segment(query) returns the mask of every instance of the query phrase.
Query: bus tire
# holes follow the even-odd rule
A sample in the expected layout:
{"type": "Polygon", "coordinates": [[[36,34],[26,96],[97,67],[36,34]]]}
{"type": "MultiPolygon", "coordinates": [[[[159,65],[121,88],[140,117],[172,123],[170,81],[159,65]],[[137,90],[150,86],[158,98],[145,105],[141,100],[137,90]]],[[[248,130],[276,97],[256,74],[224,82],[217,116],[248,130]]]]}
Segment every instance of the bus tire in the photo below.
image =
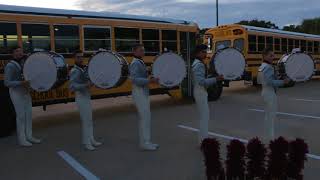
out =
{"type": "Polygon", "coordinates": [[[14,107],[11,101],[8,89],[3,86],[3,83],[1,83],[0,92],[0,100],[1,98],[0,105],[0,113],[1,119],[0,124],[0,138],[2,137],[6,137],[12,135],[16,128],[16,117],[14,107]]]}
{"type": "Polygon", "coordinates": [[[220,98],[223,91],[223,87],[220,83],[219,85],[217,85],[210,87],[207,89],[208,93],[208,101],[216,101],[220,98]]]}

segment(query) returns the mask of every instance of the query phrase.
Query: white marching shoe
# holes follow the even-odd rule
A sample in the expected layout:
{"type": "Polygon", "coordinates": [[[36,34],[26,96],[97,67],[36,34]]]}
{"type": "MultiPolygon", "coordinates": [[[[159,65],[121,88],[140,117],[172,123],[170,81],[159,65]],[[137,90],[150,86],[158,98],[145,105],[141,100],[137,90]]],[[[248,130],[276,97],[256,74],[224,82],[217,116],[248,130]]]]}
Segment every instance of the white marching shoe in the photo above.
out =
{"type": "Polygon", "coordinates": [[[29,138],[27,138],[27,142],[28,141],[31,143],[36,144],[40,144],[41,142],[41,140],[33,137],[29,138]]]}
{"type": "Polygon", "coordinates": [[[97,147],[102,145],[102,143],[97,141],[93,139],[94,140],[91,140],[92,145],[97,147]]]}
{"type": "Polygon", "coordinates": [[[156,151],[159,147],[159,145],[157,144],[148,143],[144,143],[144,144],[140,146],[141,149],[147,151],[156,151]]]}
{"type": "Polygon", "coordinates": [[[96,150],[96,148],[90,144],[86,144],[84,145],[86,150],[92,151],[96,150]]]}
{"type": "Polygon", "coordinates": [[[25,142],[19,142],[19,145],[23,147],[31,147],[32,145],[33,144],[27,141],[23,141],[25,142]]]}

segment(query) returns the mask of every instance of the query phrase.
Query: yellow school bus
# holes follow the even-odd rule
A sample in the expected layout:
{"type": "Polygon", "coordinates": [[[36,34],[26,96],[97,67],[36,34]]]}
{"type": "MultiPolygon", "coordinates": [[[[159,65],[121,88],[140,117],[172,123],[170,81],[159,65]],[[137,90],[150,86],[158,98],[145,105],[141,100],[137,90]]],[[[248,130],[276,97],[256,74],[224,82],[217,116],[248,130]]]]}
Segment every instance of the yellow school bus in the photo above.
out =
{"type": "Polygon", "coordinates": [[[275,52],[276,56],[274,63],[276,63],[282,56],[282,55],[292,51],[295,48],[299,48],[303,51],[311,55],[314,59],[316,65],[315,74],[319,74],[320,66],[319,62],[320,58],[320,35],[315,35],[285,31],[279,30],[233,24],[231,25],[224,25],[213,28],[206,31],[204,38],[205,43],[209,46],[209,60],[219,45],[223,45],[227,47],[232,47],[236,48],[242,52],[246,59],[246,68],[242,80],[251,81],[255,85],[257,84],[257,80],[258,68],[262,61],[262,57],[261,53],[266,47],[271,48],[275,52]]]}
{"type": "MultiPolygon", "coordinates": [[[[35,49],[41,49],[58,53],[64,56],[70,70],[74,63],[72,57],[72,53],[78,49],[82,50],[85,54],[87,60],[96,52],[101,48],[118,52],[124,56],[129,63],[132,59],[131,48],[133,44],[140,43],[144,44],[146,51],[145,61],[147,66],[151,66],[156,56],[162,53],[165,49],[183,55],[187,65],[190,65],[190,53],[195,46],[197,33],[199,29],[197,24],[189,21],[152,17],[96,12],[26,7],[16,6],[0,5],[0,82],[1,110],[0,108],[1,121],[0,136],[10,131],[15,118],[15,114],[9,97],[8,90],[3,84],[4,76],[4,67],[10,61],[11,57],[9,53],[9,49],[18,45],[22,47],[26,53],[30,53],[35,49]]],[[[68,81],[60,87],[43,93],[31,92],[34,106],[45,106],[50,104],[63,103],[74,101],[74,94],[69,91],[68,86],[68,81]]],[[[180,98],[191,94],[190,75],[188,75],[181,86],[173,89],[167,89],[156,86],[150,87],[150,94],[168,94],[176,98],[180,98]]],[[[92,87],[91,92],[93,99],[127,95],[131,94],[131,83],[128,79],[124,84],[116,88],[105,90],[92,87]]]]}

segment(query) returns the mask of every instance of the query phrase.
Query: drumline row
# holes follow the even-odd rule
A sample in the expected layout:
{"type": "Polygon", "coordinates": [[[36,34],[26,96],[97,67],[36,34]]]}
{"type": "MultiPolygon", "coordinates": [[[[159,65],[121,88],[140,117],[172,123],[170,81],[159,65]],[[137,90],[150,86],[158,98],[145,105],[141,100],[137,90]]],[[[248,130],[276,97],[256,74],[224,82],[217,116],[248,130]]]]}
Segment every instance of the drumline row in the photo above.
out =
{"type": "MultiPolygon", "coordinates": [[[[25,80],[29,81],[32,89],[38,92],[43,92],[57,87],[64,83],[68,78],[68,70],[67,66],[64,62],[64,57],[53,52],[37,52],[30,55],[26,60],[23,69],[23,75],[25,80]]],[[[91,57],[87,66],[85,69],[88,79],[97,87],[103,89],[110,89],[122,85],[129,76],[128,63],[124,57],[116,52],[108,51],[101,51],[91,57]]],[[[168,52],[157,57],[152,67],[152,73],[154,77],[159,78],[159,84],[164,87],[171,88],[179,85],[186,76],[186,64],[182,57],[174,53],[168,52]]]]}
{"type": "MultiPolygon", "coordinates": [[[[68,71],[63,56],[52,52],[36,52],[27,57],[23,69],[23,75],[25,80],[30,81],[30,85],[32,89],[38,92],[44,92],[62,85],[68,78],[68,71]]],[[[123,84],[129,75],[128,68],[128,63],[124,57],[116,52],[108,51],[100,51],[92,57],[90,59],[86,69],[87,75],[91,82],[98,88],[107,89],[117,87],[123,84]]],[[[166,52],[156,57],[152,67],[152,75],[159,80],[160,85],[167,88],[178,86],[186,76],[187,68],[186,64],[183,58],[177,54],[170,52],[166,52]]],[[[210,62],[210,68],[214,70],[218,75],[223,75],[225,80],[231,81],[233,80],[240,79],[245,70],[246,64],[245,58],[241,52],[233,48],[222,48],[215,53],[210,62]]],[[[283,55],[283,57],[278,61],[278,65],[280,72],[290,79],[296,82],[301,82],[309,80],[312,76],[314,72],[314,62],[311,56],[296,49],[292,53],[283,55]]]]}

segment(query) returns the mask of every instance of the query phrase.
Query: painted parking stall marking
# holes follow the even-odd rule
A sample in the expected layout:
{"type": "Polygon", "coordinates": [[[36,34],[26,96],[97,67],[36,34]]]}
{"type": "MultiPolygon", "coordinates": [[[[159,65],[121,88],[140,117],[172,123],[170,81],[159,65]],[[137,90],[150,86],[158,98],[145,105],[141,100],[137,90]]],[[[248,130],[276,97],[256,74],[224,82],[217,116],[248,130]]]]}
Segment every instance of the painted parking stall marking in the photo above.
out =
{"type": "MultiPolygon", "coordinates": [[[[318,116],[305,115],[299,114],[290,113],[282,112],[277,112],[277,114],[282,115],[292,116],[306,118],[316,119],[320,119],[320,117],[318,116]]],[[[250,111],[261,112],[261,113],[265,112],[264,110],[260,109],[247,109],[250,111]]]]}
{"type": "Polygon", "coordinates": [[[71,156],[67,153],[64,151],[60,151],[56,153],[63,159],[75,170],[82,176],[86,179],[89,180],[100,180],[100,178],[99,178],[93,174],[83,166],[71,156]]]}

